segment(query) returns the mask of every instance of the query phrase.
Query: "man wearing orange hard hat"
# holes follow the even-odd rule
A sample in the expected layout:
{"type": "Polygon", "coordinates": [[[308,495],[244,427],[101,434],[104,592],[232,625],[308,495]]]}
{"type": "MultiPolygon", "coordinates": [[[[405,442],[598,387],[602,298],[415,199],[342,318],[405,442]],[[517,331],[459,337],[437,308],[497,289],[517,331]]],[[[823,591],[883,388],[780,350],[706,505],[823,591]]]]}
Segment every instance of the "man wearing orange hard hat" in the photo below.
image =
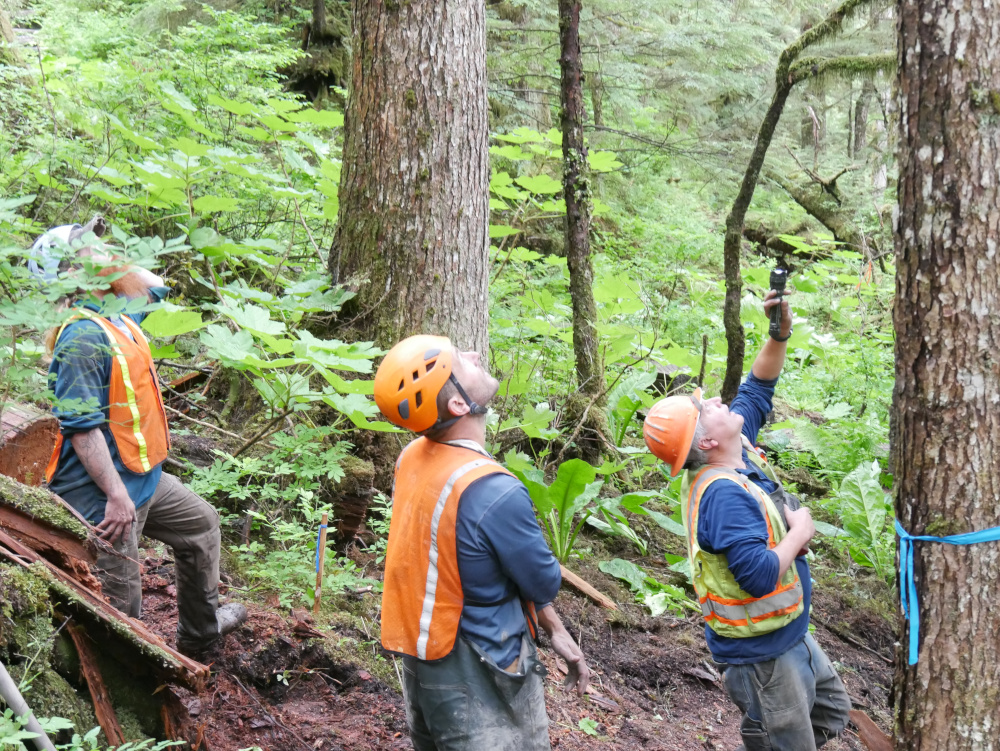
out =
{"type": "Polygon", "coordinates": [[[485,448],[486,406],[498,391],[498,381],[486,372],[477,353],[458,351],[446,337],[421,335],[407,338],[392,348],[379,366],[374,383],[375,401],[388,421],[420,435],[402,450],[396,465],[382,604],[382,645],[402,657],[402,684],[411,738],[416,751],[540,751],[550,749],[543,680],[546,670],[538,660],[534,642],[536,621],[549,635],[554,651],[567,662],[567,684],[583,695],[591,675],[582,653],[550,604],[561,586],[560,567],[542,537],[526,487],[492,458],[485,448]]]}
{"type": "Polygon", "coordinates": [[[687,532],[692,581],[701,604],[708,646],[723,675],[727,693],[744,715],[740,729],[745,751],[813,751],[845,729],[851,704],[838,673],[809,632],[811,580],[805,552],[816,531],[809,511],[786,491],[753,442],[771,409],[774,389],[783,367],[792,324],[788,303],[772,289],[764,300],[765,313],[780,305],[780,332],[776,327],[754,361],[751,372],[728,407],[719,398],[703,399],[699,388],[692,395],[670,396],[652,407],[644,423],[644,437],[651,452],[670,466],[671,476],[684,471],[681,495],[683,522],[687,532]]]}

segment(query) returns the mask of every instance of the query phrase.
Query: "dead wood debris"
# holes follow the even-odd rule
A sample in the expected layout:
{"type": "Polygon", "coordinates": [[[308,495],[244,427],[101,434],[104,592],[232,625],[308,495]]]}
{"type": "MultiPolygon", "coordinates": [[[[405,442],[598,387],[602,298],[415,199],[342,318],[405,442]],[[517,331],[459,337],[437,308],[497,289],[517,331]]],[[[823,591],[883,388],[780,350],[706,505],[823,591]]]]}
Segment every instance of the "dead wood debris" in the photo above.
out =
{"type": "Polygon", "coordinates": [[[0,563],[18,567],[46,583],[54,612],[72,620],[69,633],[79,658],[82,675],[89,690],[97,718],[109,742],[118,746],[126,741],[99,666],[98,654],[126,661],[134,673],[149,676],[151,689],[161,685],[164,734],[169,738],[187,740],[191,723],[183,706],[163,684],[174,683],[196,692],[203,690],[210,676],[208,667],[177,652],[141,622],[124,615],[107,603],[100,591],[100,584],[90,569],[100,549],[107,549],[107,544],[100,540],[95,530],[59,497],[39,488],[30,488],[8,477],[0,477],[0,563]]]}

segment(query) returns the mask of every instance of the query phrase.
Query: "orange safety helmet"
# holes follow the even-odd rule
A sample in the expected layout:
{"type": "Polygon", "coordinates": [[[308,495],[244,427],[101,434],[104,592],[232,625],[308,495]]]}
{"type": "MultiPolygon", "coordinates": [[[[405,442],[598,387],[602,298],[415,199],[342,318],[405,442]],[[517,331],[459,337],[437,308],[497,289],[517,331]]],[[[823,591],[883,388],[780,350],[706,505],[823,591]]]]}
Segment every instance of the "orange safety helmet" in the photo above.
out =
{"type": "Polygon", "coordinates": [[[676,476],[684,466],[691,448],[701,408],[701,388],[688,395],[682,395],[667,397],[654,404],[644,421],[643,434],[647,446],[652,453],[667,464],[670,469],[671,476],[676,476]]]}
{"type": "Polygon", "coordinates": [[[438,420],[437,397],[441,390],[451,377],[454,352],[451,342],[446,336],[416,335],[403,340],[390,349],[377,369],[374,381],[374,398],[379,409],[388,420],[398,426],[419,433],[432,428],[438,420]]]}
{"type": "Polygon", "coordinates": [[[471,415],[484,415],[489,410],[471,399],[453,373],[454,346],[446,336],[414,335],[398,343],[388,352],[376,372],[374,383],[374,394],[376,403],[383,415],[392,423],[418,433],[422,433],[433,428],[442,429],[456,422],[461,416],[441,420],[438,415],[437,398],[445,384],[450,381],[467,404],[471,415]]]}

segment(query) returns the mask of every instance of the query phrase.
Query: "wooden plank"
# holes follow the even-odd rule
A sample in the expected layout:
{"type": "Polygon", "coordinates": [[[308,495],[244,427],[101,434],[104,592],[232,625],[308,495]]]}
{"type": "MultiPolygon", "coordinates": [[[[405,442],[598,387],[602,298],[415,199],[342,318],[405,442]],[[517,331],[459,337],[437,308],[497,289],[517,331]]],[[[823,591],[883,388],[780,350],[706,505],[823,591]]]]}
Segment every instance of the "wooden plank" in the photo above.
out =
{"type": "Polygon", "coordinates": [[[612,599],[599,591],[583,579],[571,571],[564,566],[560,565],[564,585],[568,584],[582,593],[589,597],[602,607],[611,610],[617,611],[618,607],[612,599]]]}
{"type": "Polygon", "coordinates": [[[125,739],[109,696],[92,649],[89,638],[80,626],[73,624],[67,629],[79,656],[81,672],[89,690],[98,722],[110,746],[117,746],[125,743],[125,739]]]}
{"type": "Polygon", "coordinates": [[[200,692],[206,684],[210,674],[208,667],[179,653],[165,643],[161,637],[148,629],[144,624],[121,613],[103,599],[14,538],[0,531],[0,556],[27,568],[33,563],[40,563],[51,577],[50,589],[54,587],[57,594],[64,594],[67,608],[74,608],[102,623],[114,634],[131,643],[142,652],[159,671],[196,692],[200,692]],[[65,593],[59,593],[59,587],[64,589],[65,593]]]}
{"type": "Polygon", "coordinates": [[[893,742],[882,731],[864,712],[852,709],[849,714],[850,720],[858,729],[861,741],[869,751],[893,751],[893,742]]]}

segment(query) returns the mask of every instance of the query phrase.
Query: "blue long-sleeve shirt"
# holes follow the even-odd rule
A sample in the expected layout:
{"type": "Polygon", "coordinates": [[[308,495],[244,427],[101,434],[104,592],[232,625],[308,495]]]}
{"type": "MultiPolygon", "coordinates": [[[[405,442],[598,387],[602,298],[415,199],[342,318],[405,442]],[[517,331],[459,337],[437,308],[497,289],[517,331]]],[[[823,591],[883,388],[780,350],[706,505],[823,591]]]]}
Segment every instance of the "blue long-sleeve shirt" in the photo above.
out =
{"type": "Polygon", "coordinates": [[[460,499],[456,522],[456,534],[458,565],[465,600],[459,632],[485,650],[501,668],[510,665],[519,656],[521,637],[526,629],[520,598],[535,602],[539,608],[555,599],[561,584],[561,571],[540,530],[528,492],[520,480],[505,474],[493,474],[475,481],[463,493],[460,499]]]}
{"type": "MultiPolygon", "coordinates": [[[[92,479],[73,448],[71,436],[100,428],[108,447],[112,461],[133,503],[138,509],[152,498],[161,475],[161,464],[144,474],[133,473],[124,466],[109,427],[109,391],[112,368],[111,349],[107,336],[95,322],[80,318],[66,326],[56,344],[49,370],[49,386],[56,400],[53,412],[58,419],[63,440],[58,467],[48,487],[77,510],[90,522],[96,525],[103,521],[107,497],[92,479]]],[[[168,292],[167,288],[157,287],[149,291],[155,302],[162,300],[168,292]]],[[[136,324],[140,324],[147,313],[126,313],[136,324]]],[[[110,321],[127,332],[117,317],[110,317],[110,321]]],[[[100,306],[89,302],[86,307],[99,313],[100,306]]]]}
{"type": "MultiPolygon", "coordinates": [[[[731,572],[742,589],[754,597],[761,597],[774,590],[780,566],[777,554],[768,548],[768,534],[766,522],[754,497],[734,482],[715,482],[707,488],[700,504],[698,531],[698,544],[708,552],[725,555],[731,572]]],[[[795,561],[803,589],[804,612],[791,623],[771,633],[747,638],[721,637],[706,625],[706,636],[709,647],[716,661],[734,664],[747,664],[773,659],[781,655],[804,638],[808,630],[811,589],[810,571],[805,556],[799,556],[795,561]]],[[[750,373],[730,405],[730,410],[744,417],[743,433],[753,444],[769,412],[777,379],[770,381],[759,379],[750,373]]],[[[773,492],[777,487],[757,466],[750,462],[744,448],[743,459],[746,468],[735,470],[747,477],[767,493],[773,492]]]]}

